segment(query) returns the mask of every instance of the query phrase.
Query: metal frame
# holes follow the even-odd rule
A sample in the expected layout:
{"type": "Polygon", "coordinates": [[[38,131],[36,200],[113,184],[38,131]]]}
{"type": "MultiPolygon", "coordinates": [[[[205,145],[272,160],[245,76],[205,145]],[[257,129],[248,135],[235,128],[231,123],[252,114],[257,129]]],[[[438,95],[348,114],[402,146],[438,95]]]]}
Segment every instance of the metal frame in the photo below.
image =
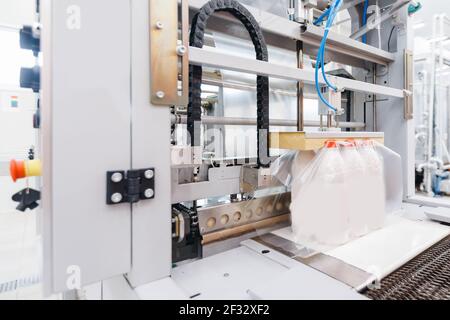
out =
{"type": "Polygon", "coordinates": [[[209,168],[208,173],[209,181],[205,181],[192,183],[180,184],[178,180],[178,174],[174,168],[172,172],[172,181],[171,185],[172,191],[171,203],[173,204],[221,196],[240,193],[240,176],[241,168],[236,166],[232,167],[209,168]]]}
{"type": "MultiPolygon", "coordinates": [[[[395,60],[394,54],[388,52],[338,34],[330,31],[327,41],[327,51],[335,51],[353,58],[374,63],[381,65],[387,65],[395,60]]],[[[304,39],[303,41],[318,48],[324,33],[324,29],[313,25],[304,25],[301,30],[301,34],[304,39]]]]}
{"type": "MultiPolygon", "coordinates": [[[[200,65],[215,68],[220,68],[235,71],[278,78],[287,80],[302,81],[309,83],[314,83],[314,72],[302,69],[274,64],[267,62],[259,61],[226,54],[220,53],[205,49],[201,49],[193,47],[189,47],[191,64],[200,65]]],[[[339,88],[357,92],[370,93],[382,96],[389,96],[397,98],[403,98],[405,94],[403,89],[397,89],[350,79],[333,76],[328,76],[330,81],[339,88]]],[[[325,84],[323,78],[320,78],[320,83],[325,84]]]]}
{"type": "MultiPolygon", "coordinates": [[[[299,40],[316,48],[320,45],[318,38],[323,36],[323,29],[318,27],[308,25],[307,30],[301,30],[302,25],[296,22],[287,19],[258,9],[247,5],[244,5],[256,18],[265,34],[266,40],[270,45],[272,41],[280,41],[272,38],[274,34],[279,38],[280,36],[291,40],[299,40]]],[[[358,60],[364,62],[371,62],[384,65],[394,61],[395,57],[393,54],[348,38],[331,31],[328,38],[330,44],[326,50],[339,58],[333,57],[337,62],[350,62],[349,58],[358,60]]],[[[221,14],[217,14],[208,25],[213,30],[230,32],[235,36],[247,38],[229,25],[235,24],[235,20],[226,15],[221,14]]],[[[194,10],[199,10],[208,0],[189,0],[189,6],[194,10]]],[[[305,54],[309,54],[313,51],[305,47],[305,54]]],[[[295,41],[293,41],[292,50],[296,51],[295,41]]]]}
{"type": "MultiPolygon", "coordinates": [[[[170,159],[170,125],[172,121],[169,108],[158,107],[151,103],[151,86],[150,43],[149,0],[121,0],[130,4],[131,25],[130,30],[131,45],[130,80],[125,86],[130,90],[130,125],[126,130],[131,137],[132,143],[124,152],[120,146],[119,152],[130,153],[130,167],[155,167],[157,171],[156,186],[158,197],[151,201],[121,208],[127,216],[124,224],[111,219],[110,214],[121,214],[108,207],[108,212],[104,216],[107,226],[111,223],[130,236],[130,240],[119,243],[121,239],[113,239],[107,248],[109,252],[123,263],[119,266],[113,264],[114,271],[126,273],[129,284],[133,287],[167,277],[171,274],[171,243],[170,220],[171,204],[240,192],[240,168],[211,168],[209,174],[210,181],[183,184],[179,184],[177,173],[171,176],[170,159]]],[[[67,229],[65,210],[53,211],[55,168],[54,155],[49,147],[53,145],[56,133],[53,126],[54,115],[49,107],[44,110],[44,127],[43,131],[44,149],[44,185],[45,233],[44,242],[46,247],[45,272],[47,277],[56,277],[53,262],[56,257],[52,248],[61,237],[68,242],[77,238],[71,233],[63,234],[67,229]],[[53,237],[56,229],[60,237],[53,237]],[[64,228],[58,230],[62,224],[64,228]]],[[[407,162],[411,160],[411,142],[408,138],[412,128],[411,123],[402,118],[404,108],[393,108],[404,99],[404,90],[338,77],[330,76],[330,80],[338,87],[353,91],[391,97],[388,101],[380,104],[381,129],[387,131],[386,138],[389,146],[400,152],[407,162]]],[[[314,83],[314,73],[293,67],[288,67],[196,48],[189,48],[189,61],[193,64],[310,83],[314,83]]],[[[392,64],[392,84],[403,86],[403,73],[399,72],[403,67],[403,61],[399,61],[397,56],[330,32],[330,52],[340,58],[355,59],[362,63],[369,62],[381,65],[392,64]]],[[[302,31],[298,23],[246,6],[260,22],[266,33],[282,37],[295,44],[295,40],[301,41],[313,48],[317,46],[322,30],[309,26],[302,31]]],[[[43,35],[44,61],[48,65],[42,81],[47,89],[55,84],[52,71],[54,44],[49,41],[50,32],[55,32],[57,25],[52,23],[52,18],[58,18],[62,7],[55,13],[52,6],[57,1],[45,0],[44,22],[49,33],[43,35]]],[[[92,257],[91,247],[74,243],[77,253],[87,259],[92,257]]],[[[105,225],[96,220],[92,227],[86,223],[84,228],[89,231],[88,238],[93,242],[90,231],[106,230],[105,225]]],[[[89,281],[100,280],[115,274],[101,269],[89,281]]],[[[195,10],[204,4],[207,0],[190,0],[191,7],[195,10]]],[[[44,104],[50,106],[54,101],[49,89],[44,97],[44,104]]],[[[60,276],[57,288],[50,280],[48,287],[50,291],[63,289],[60,276]]],[[[92,157],[104,159],[105,155],[92,152],[92,157]]],[[[88,273],[99,266],[90,264],[86,269],[88,273]]],[[[58,5],[69,5],[69,0],[59,0],[58,5]]],[[[408,39],[402,39],[401,46],[408,47],[408,39]]],[[[218,19],[230,22],[227,17],[220,15],[218,19]]],[[[101,215],[102,210],[94,211],[94,216],[101,215]]],[[[406,177],[407,189],[412,177],[406,177]]],[[[97,203],[89,197],[89,204],[97,203]]],[[[69,208],[71,214],[78,208],[69,208]]],[[[101,172],[101,184],[105,173],[101,172]]],[[[103,203],[102,193],[98,200],[103,203]]],[[[118,160],[110,156],[107,160],[118,160]]],[[[79,238],[87,237],[83,232],[79,238]]],[[[109,236],[117,237],[112,231],[109,236]]],[[[80,212],[83,218],[87,212],[80,212]]],[[[117,128],[109,128],[112,133],[117,128]]],[[[410,170],[409,162],[405,169],[410,170]]],[[[99,261],[106,264],[110,261],[99,261]]],[[[118,149],[112,148],[116,154],[118,149]]]]}
{"type": "Polygon", "coordinates": [[[355,40],[360,38],[367,33],[372,29],[387,20],[395,14],[401,9],[405,6],[411,2],[411,0],[404,0],[400,2],[393,4],[391,8],[387,12],[383,14],[379,17],[374,24],[369,23],[365,26],[361,28],[350,36],[351,39],[355,39],[355,40]]]}
{"type": "Polygon", "coordinates": [[[131,243],[132,251],[131,268],[126,276],[131,286],[135,287],[170,275],[171,267],[171,189],[170,185],[171,177],[170,164],[171,160],[170,139],[170,108],[160,107],[149,102],[150,90],[151,85],[149,55],[150,57],[149,31],[149,0],[132,0],[132,16],[131,39],[132,44],[131,75],[132,88],[131,92],[132,110],[131,127],[132,149],[132,169],[150,166],[155,168],[155,199],[132,205],[131,230],[131,243]]]}

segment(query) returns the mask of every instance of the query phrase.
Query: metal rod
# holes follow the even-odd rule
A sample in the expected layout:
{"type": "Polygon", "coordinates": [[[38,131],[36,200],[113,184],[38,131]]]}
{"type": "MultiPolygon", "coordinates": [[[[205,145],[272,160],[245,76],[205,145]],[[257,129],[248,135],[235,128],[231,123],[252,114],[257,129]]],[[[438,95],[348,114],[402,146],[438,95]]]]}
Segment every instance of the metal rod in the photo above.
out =
{"type": "MultiPolygon", "coordinates": [[[[378,131],[377,112],[377,97],[374,93],[373,98],[373,131],[378,131]]],[[[376,66],[377,65],[373,64],[373,83],[376,84],[377,79],[377,75],[376,66]]]]}
{"type": "Polygon", "coordinates": [[[327,116],[327,128],[329,129],[333,127],[333,114],[331,113],[330,112],[327,116]]]}
{"type": "MultiPolygon", "coordinates": [[[[297,84],[297,130],[300,132],[304,131],[304,98],[303,91],[304,85],[303,81],[298,81],[297,84]]],[[[300,70],[304,68],[303,53],[303,42],[299,41],[297,41],[297,66],[300,70]]]]}
{"type": "MultiPolygon", "coordinates": [[[[203,84],[214,86],[239,90],[252,91],[256,91],[256,86],[254,85],[232,81],[227,81],[208,78],[207,74],[203,79],[203,84]]],[[[295,91],[283,90],[274,88],[270,88],[270,93],[280,95],[292,97],[297,97],[297,92],[295,91]]],[[[306,92],[303,89],[303,98],[311,100],[317,100],[318,98],[317,94],[312,92],[306,92]]],[[[218,93],[216,92],[206,90],[202,90],[203,93],[218,93]]],[[[341,101],[345,102],[348,100],[344,97],[341,101]]]]}
{"type": "Polygon", "coordinates": [[[12,25],[4,24],[0,24],[0,30],[11,31],[17,31],[21,30],[21,26],[12,25]]]}
{"type": "MultiPolygon", "coordinates": [[[[217,117],[211,116],[202,116],[202,124],[217,125],[234,125],[251,126],[256,125],[256,119],[248,118],[217,117]]],[[[295,120],[270,119],[270,126],[274,126],[297,127],[297,121],[295,120]]],[[[338,127],[343,128],[362,129],[366,127],[365,123],[355,122],[340,122],[338,127]]],[[[173,115],[171,120],[172,124],[187,124],[187,116],[183,115],[173,115]]],[[[320,121],[304,121],[304,127],[320,127],[320,121]]]]}

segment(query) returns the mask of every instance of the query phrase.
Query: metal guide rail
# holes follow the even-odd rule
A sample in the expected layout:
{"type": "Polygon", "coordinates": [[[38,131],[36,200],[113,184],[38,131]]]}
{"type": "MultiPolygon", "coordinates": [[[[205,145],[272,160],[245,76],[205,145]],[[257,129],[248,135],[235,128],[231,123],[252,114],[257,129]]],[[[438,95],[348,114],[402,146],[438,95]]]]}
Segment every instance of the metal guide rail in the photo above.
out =
{"type": "MultiPolygon", "coordinates": [[[[191,64],[231,70],[234,71],[267,76],[281,79],[297,81],[303,81],[306,83],[314,83],[314,72],[267,62],[250,59],[193,47],[189,47],[189,51],[191,64]]],[[[335,76],[328,76],[329,80],[337,87],[356,92],[370,93],[382,96],[389,96],[397,98],[403,98],[405,94],[404,90],[364,82],[335,76]]],[[[325,83],[323,79],[319,78],[321,84],[325,83]]]]}
{"type": "Polygon", "coordinates": [[[250,239],[250,242],[246,242],[247,246],[255,247],[254,246],[251,241],[272,249],[296,261],[306,265],[323,273],[353,288],[357,291],[364,288],[374,280],[374,276],[361,269],[360,269],[345,262],[323,253],[321,253],[307,247],[299,245],[291,241],[271,233],[270,233],[250,239]]]}
{"type": "Polygon", "coordinates": [[[380,300],[446,300],[450,299],[450,236],[449,236],[422,253],[418,256],[382,280],[380,284],[379,288],[370,289],[363,293],[371,299],[380,300]]]}

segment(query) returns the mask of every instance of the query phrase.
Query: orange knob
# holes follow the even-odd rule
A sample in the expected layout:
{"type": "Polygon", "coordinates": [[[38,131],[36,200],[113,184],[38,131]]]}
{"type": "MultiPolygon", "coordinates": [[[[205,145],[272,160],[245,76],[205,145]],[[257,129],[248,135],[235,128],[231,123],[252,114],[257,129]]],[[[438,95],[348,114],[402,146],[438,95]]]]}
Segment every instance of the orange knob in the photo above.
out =
{"type": "Polygon", "coordinates": [[[25,178],[26,176],[25,161],[10,160],[10,174],[13,181],[15,182],[19,179],[25,178]]]}

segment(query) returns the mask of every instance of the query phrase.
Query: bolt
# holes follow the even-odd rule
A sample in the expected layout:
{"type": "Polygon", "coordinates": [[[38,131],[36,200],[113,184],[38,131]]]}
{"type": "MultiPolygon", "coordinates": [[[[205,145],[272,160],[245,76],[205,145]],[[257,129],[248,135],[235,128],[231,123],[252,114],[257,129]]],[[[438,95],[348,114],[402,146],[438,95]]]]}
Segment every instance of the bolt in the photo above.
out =
{"type": "Polygon", "coordinates": [[[179,56],[183,56],[186,52],[186,47],[183,45],[179,45],[181,46],[177,46],[177,53],[179,56]]]}
{"type": "Polygon", "coordinates": [[[123,175],[119,172],[115,172],[117,173],[112,174],[111,179],[112,182],[117,183],[121,182],[123,178],[123,175]]]}
{"type": "Polygon", "coordinates": [[[148,199],[153,197],[154,195],[154,190],[152,189],[147,189],[144,194],[147,199],[148,197],[148,199]]]}
{"type": "Polygon", "coordinates": [[[163,99],[165,97],[165,93],[162,91],[157,91],[156,93],[156,97],[160,99],[163,99]]]}
{"type": "Polygon", "coordinates": [[[145,178],[150,180],[151,179],[154,177],[154,171],[152,170],[146,170],[144,174],[145,178]]]}
{"type": "Polygon", "coordinates": [[[122,194],[118,193],[114,193],[111,197],[111,201],[114,203],[119,203],[121,202],[123,198],[122,194]]]}
{"type": "Polygon", "coordinates": [[[160,21],[157,21],[156,24],[156,28],[160,30],[162,30],[164,28],[164,24],[160,21]]]}

